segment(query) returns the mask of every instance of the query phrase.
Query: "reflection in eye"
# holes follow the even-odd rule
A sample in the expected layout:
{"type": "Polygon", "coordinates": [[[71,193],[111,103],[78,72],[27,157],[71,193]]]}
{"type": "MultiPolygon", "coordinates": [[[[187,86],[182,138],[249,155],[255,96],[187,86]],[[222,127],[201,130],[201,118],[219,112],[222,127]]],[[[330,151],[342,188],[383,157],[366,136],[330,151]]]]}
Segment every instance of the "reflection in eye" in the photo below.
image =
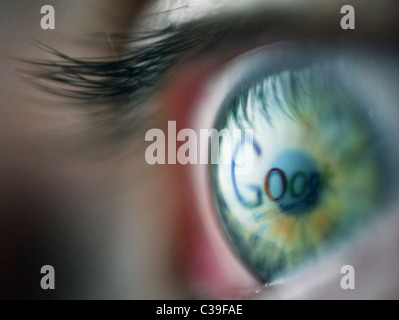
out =
{"type": "Polygon", "coordinates": [[[228,129],[221,139],[221,158],[230,158],[229,165],[221,164],[211,166],[211,178],[220,220],[230,242],[237,254],[257,277],[268,283],[321,255],[344,244],[364,226],[365,222],[375,217],[378,209],[389,200],[385,197],[394,177],[387,175],[391,156],[385,136],[387,132],[379,126],[372,107],[364,104],[352,86],[355,81],[347,72],[344,77],[337,70],[345,70],[345,63],[336,61],[303,63],[299,66],[262,74],[245,81],[229,94],[216,120],[216,129],[228,129]],[[230,130],[241,128],[253,129],[253,143],[250,156],[247,146],[243,148],[242,139],[229,135],[230,130]],[[237,174],[238,162],[252,161],[254,169],[248,174],[237,174]]]}

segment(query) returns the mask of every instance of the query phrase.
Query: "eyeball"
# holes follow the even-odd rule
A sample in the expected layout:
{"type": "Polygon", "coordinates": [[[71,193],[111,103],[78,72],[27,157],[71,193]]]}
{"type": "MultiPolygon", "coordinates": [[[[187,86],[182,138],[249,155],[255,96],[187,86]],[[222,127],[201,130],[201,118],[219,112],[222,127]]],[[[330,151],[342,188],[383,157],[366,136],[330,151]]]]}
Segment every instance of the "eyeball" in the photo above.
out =
{"type": "Polygon", "coordinates": [[[344,54],[333,54],[319,51],[314,52],[296,49],[275,65],[258,58],[266,55],[257,53],[243,58],[247,67],[251,60],[256,67],[250,67],[247,76],[227,93],[216,119],[215,128],[224,132],[220,142],[220,157],[231,160],[211,165],[210,178],[219,220],[231,246],[244,263],[261,281],[269,283],[346,243],[370,221],[376,218],[382,207],[389,202],[388,195],[397,190],[395,156],[391,151],[393,142],[391,134],[392,124],[370,101],[381,94],[377,87],[358,86],[359,81],[351,71],[356,63],[344,54]],[[252,143],[243,147],[244,136],[228,134],[236,129],[252,130],[252,143]],[[244,165],[248,167],[249,160],[251,170],[240,175],[237,170],[244,165]]]}

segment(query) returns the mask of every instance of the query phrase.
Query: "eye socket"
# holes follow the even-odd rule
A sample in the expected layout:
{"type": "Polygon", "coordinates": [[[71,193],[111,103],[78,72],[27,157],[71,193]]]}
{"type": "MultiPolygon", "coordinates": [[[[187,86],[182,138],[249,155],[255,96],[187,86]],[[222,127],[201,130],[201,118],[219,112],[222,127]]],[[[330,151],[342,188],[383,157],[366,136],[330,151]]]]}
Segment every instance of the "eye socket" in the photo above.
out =
{"type": "Polygon", "coordinates": [[[263,282],[269,283],[345,245],[359,233],[389,205],[391,196],[397,192],[396,143],[396,125],[389,119],[394,111],[392,92],[368,80],[372,76],[386,79],[387,63],[348,49],[331,51],[326,48],[295,44],[280,44],[257,50],[238,58],[234,63],[240,79],[229,85],[215,122],[215,128],[225,132],[221,135],[219,159],[230,159],[210,166],[210,179],[219,221],[232,248],[254,275],[263,282]],[[231,132],[237,129],[249,129],[254,133],[249,149],[244,136],[234,136],[231,132]],[[250,172],[238,173],[240,167],[239,162],[251,168],[250,172]],[[375,68],[380,69],[378,75],[368,73],[375,68]]]}

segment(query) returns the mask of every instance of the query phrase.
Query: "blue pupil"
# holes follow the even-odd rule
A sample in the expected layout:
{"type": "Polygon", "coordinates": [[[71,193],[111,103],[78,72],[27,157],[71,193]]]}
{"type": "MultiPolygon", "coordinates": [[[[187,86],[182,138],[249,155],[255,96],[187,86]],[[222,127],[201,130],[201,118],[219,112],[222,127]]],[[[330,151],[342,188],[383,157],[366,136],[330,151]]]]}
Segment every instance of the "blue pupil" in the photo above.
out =
{"type": "Polygon", "coordinates": [[[269,170],[265,180],[265,190],[270,199],[278,204],[282,212],[289,214],[302,214],[312,209],[318,202],[320,195],[321,188],[320,177],[320,171],[315,160],[307,153],[297,150],[286,150],[276,156],[274,160],[271,164],[271,169],[269,170]]]}

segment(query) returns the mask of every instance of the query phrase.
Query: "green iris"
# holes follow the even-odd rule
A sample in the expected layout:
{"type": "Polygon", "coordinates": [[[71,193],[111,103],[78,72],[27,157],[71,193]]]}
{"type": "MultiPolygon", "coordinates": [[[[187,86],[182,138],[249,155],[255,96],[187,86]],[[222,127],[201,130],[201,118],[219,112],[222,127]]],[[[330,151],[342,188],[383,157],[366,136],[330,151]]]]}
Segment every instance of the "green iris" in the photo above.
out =
{"type": "Polygon", "coordinates": [[[216,121],[216,129],[252,129],[254,142],[250,150],[254,168],[251,173],[243,175],[236,174],[241,164],[250,158],[248,150],[244,151],[241,140],[237,140],[225,134],[221,140],[220,155],[231,159],[229,165],[212,165],[211,170],[212,185],[221,224],[234,250],[243,261],[262,281],[269,282],[284,273],[294,270],[302,264],[347,241],[372,217],[383,203],[390,179],[387,162],[389,155],[382,132],[374,124],[372,109],[363,105],[342,78],[337,77],[331,66],[316,64],[297,69],[278,72],[244,83],[226,99],[216,121]]]}

